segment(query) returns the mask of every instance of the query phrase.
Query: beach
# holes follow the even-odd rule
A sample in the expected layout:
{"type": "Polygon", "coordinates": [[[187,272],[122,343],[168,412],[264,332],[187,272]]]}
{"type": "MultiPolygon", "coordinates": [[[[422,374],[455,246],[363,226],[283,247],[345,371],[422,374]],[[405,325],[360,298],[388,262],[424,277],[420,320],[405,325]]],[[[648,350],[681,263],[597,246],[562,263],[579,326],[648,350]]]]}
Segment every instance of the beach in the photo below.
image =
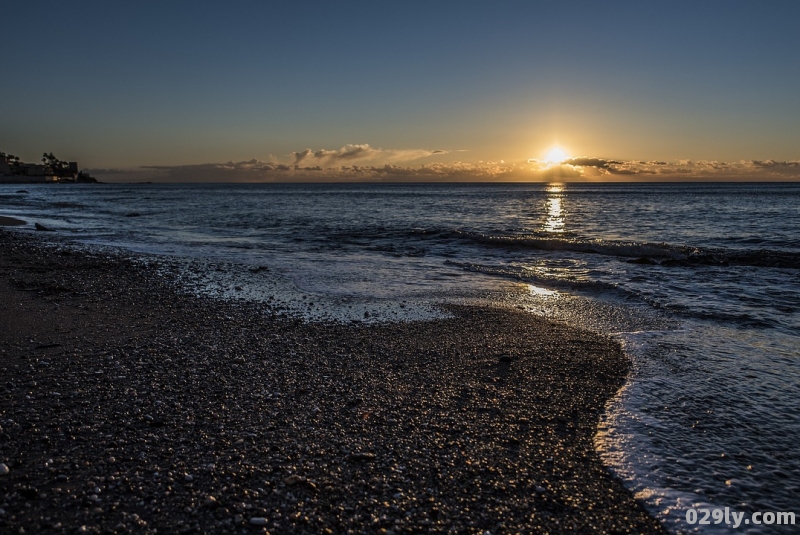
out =
{"type": "Polygon", "coordinates": [[[662,528],[606,469],[592,446],[599,416],[628,373],[628,361],[616,343],[599,335],[548,322],[518,311],[465,306],[448,308],[451,318],[428,321],[369,324],[310,323],[278,313],[265,304],[217,300],[183,293],[155,263],[136,262],[129,254],[79,248],[28,233],[0,230],[0,361],[4,370],[0,388],[0,460],[8,469],[0,478],[0,529],[10,532],[130,532],[213,533],[234,531],[282,533],[399,533],[422,532],[483,533],[662,533],[662,528]]]}

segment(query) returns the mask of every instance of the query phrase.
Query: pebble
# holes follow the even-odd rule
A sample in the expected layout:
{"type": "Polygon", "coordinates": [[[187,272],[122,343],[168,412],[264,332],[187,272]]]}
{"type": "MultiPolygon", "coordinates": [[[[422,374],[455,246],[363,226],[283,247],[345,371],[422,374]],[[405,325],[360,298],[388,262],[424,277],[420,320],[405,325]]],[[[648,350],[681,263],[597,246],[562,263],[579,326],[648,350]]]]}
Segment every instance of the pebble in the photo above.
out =
{"type": "Polygon", "coordinates": [[[306,478],[303,477],[298,475],[292,475],[284,479],[285,484],[290,486],[305,482],[306,478]]]}
{"type": "Polygon", "coordinates": [[[0,476],[5,475],[7,475],[9,472],[10,471],[8,467],[5,463],[0,463],[0,476]]]}
{"type": "MultiPolygon", "coordinates": [[[[61,282],[72,291],[52,295],[65,305],[93,305],[85,320],[101,322],[85,331],[77,323],[69,336],[57,337],[67,358],[51,360],[48,375],[22,356],[30,343],[18,336],[2,356],[18,367],[3,371],[7,392],[0,381],[0,432],[12,451],[49,461],[17,467],[17,456],[4,458],[15,467],[7,493],[0,492],[0,532],[31,531],[36,522],[54,532],[75,533],[83,524],[93,532],[235,533],[337,533],[490,532],[565,533],[577,517],[598,532],[664,534],[617,484],[604,480],[581,446],[562,434],[560,414],[580,414],[597,376],[609,377],[604,396],[612,394],[626,369],[623,355],[608,354],[612,368],[596,365],[598,358],[557,362],[548,356],[573,347],[562,340],[572,331],[533,322],[521,314],[465,308],[464,317],[427,323],[368,326],[370,319],[356,326],[303,323],[240,311],[232,305],[174,295],[152,275],[156,261],[141,268],[78,255],[64,259],[46,249],[30,266],[56,266],[48,271],[19,269],[12,274],[33,289],[61,282]],[[553,378],[567,375],[581,385],[575,396],[551,402],[551,394],[563,391],[553,378]],[[460,518],[464,484],[481,487],[468,518],[460,518]],[[549,481],[568,472],[581,480],[579,497],[549,481]],[[593,510],[556,507],[578,497],[593,510]],[[504,447],[518,440],[530,448],[525,452],[504,447]],[[100,360],[105,371],[100,377],[93,374],[100,360]],[[514,360],[512,365],[496,363],[505,355],[514,360]],[[415,484],[428,479],[431,489],[415,484]]],[[[7,263],[25,265],[9,252],[9,237],[0,230],[0,279],[10,273],[7,263]]]]}

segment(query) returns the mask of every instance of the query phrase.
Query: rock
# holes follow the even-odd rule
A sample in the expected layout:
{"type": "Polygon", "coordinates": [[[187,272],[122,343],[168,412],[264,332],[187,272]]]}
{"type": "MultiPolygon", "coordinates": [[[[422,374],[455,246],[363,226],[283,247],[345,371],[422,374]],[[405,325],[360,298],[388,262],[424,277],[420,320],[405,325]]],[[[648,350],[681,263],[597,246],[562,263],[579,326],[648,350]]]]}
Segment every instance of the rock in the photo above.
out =
{"type": "Polygon", "coordinates": [[[207,496],[204,501],[203,504],[205,507],[214,508],[218,506],[219,504],[215,497],[213,496],[207,496]]]}
{"type": "Polygon", "coordinates": [[[304,477],[297,475],[291,475],[284,479],[285,484],[290,486],[295,485],[300,483],[304,483],[307,481],[304,477]]]}
{"type": "Polygon", "coordinates": [[[41,231],[52,232],[52,229],[50,229],[39,223],[35,223],[35,228],[37,231],[41,231]]]}
{"type": "Polygon", "coordinates": [[[266,526],[268,521],[265,517],[251,517],[249,521],[250,526],[251,525],[258,526],[266,526]]]}
{"type": "Polygon", "coordinates": [[[9,472],[10,471],[8,467],[5,463],[0,463],[0,476],[5,475],[7,475],[9,472]]]}

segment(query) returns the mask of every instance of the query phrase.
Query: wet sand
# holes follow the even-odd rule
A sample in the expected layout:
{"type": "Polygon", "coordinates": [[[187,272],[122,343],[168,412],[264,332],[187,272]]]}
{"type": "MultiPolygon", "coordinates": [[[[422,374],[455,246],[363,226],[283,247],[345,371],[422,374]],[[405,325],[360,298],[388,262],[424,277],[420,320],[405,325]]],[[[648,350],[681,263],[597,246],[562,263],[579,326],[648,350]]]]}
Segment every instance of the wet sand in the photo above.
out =
{"type": "Polygon", "coordinates": [[[222,302],[179,293],[168,275],[119,254],[78,250],[32,234],[0,230],[0,461],[8,470],[0,479],[0,532],[189,533],[259,532],[282,533],[663,533],[662,528],[604,468],[592,446],[598,418],[606,402],[623,383],[629,365],[617,344],[596,335],[550,323],[520,312],[476,307],[453,307],[451,319],[377,325],[308,323],[281,315],[263,305],[222,302]]]}

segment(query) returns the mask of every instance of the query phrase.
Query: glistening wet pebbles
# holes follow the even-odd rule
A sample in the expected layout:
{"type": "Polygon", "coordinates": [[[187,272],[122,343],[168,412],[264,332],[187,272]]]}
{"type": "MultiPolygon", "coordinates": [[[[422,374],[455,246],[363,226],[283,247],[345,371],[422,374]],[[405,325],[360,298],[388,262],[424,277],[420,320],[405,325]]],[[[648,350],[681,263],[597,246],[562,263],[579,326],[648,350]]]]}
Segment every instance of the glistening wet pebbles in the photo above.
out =
{"type": "Polygon", "coordinates": [[[82,253],[19,233],[1,232],[0,250],[3,380],[0,384],[0,459],[9,469],[0,480],[0,524],[4,529],[113,531],[220,532],[237,527],[274,532],[337,533],[349,530],[379,532],[614,532],[660,532],[660,528],[603,467],[592,444],[599,413],[624,379],[628,363],[616,344],[595,335],[542,321],[523,313],[476,307],[450,308],[451,319],[372,325],[310,323],[277,314],[268,307],[193,297],[177,291],[167,275],[116,254],[82,253]]]}

